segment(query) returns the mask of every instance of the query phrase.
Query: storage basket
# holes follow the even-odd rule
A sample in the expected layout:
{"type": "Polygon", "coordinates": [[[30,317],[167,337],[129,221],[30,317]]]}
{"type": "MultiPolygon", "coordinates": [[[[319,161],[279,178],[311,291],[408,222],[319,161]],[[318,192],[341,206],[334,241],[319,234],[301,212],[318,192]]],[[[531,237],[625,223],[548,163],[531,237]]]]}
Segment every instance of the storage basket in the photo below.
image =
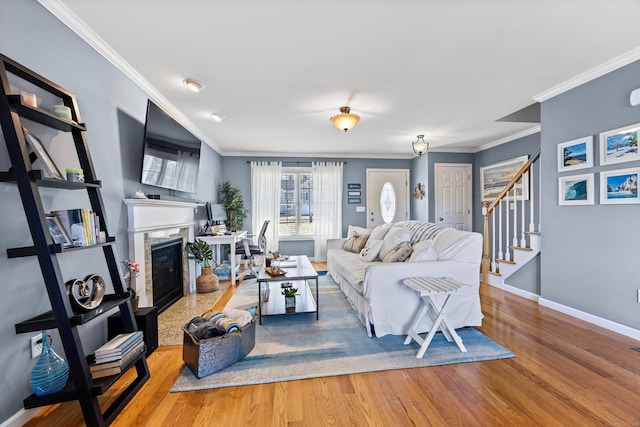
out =
{"type": "Polygon", "coordinates": [[[240,330],[216,337],[199,341],[188,329],[188,323],[183,326],[184,339],[183,344],[183,360],[191,370],[197,378],[201,378],[221,370],[244,358],[253,348],[255,344],[255,315],[251,322],[240,330]]]}

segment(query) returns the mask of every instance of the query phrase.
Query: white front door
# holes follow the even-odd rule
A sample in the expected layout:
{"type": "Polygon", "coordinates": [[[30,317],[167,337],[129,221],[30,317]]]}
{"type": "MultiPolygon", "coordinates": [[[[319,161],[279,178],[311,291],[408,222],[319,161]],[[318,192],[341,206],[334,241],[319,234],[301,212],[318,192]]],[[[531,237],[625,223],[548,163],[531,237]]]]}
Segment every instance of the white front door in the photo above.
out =
{"type": "Polygon", "coordinates": [[[435,223],[444,226],[468,231],[472,230],[472,164],[434,164],[435,194],[435,223]]]}
{"type": "Polygon", "coordinates": [[[395,222],[409,219],[410,204],[409,193],[409,170],[405,169],[367,169],[366,186],[367,199],[366,203],[367,211],[367,228],[373,228],[378,225],[391,222],[395,222]]]}

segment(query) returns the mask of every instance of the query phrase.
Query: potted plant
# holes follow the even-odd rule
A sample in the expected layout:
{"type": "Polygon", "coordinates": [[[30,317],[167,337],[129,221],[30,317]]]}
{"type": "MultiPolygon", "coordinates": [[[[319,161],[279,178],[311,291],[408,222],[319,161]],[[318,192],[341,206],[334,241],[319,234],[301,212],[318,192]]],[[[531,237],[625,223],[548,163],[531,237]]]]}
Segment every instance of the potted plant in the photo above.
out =
{"type": "Polygon", "coordinates": [[[230,182],[228,181],[220,185],[221,201],[227,212],[229,220],[229,230],[234,231],[241,230],[248,213],[248,210],[244,208],[244,203],[242,195],[239,189],[236,187],[231,186],[230,182]]]}
{"type": "Polygon", "coordinates": [[[285,297],[285,309],[286,313],[295,313],[296,309],[295,307],[296,305],[295,296],[298,290],[298,289],[291,286],[283,288],[281,292],[285,297]]]}
{"type": "Polygon", "coordinates": [[[131,260],[122,260],[122,262],[125,267],[127,274],[125,278],[127,285],[127,290],[129,294],[133,311],[135,312],[138,310],[139,302],[139,298],[136,291],[136,284],[135,279],[138,275],[140,271],[139,263],[135,262],[131,260]]]}
{"type": "Polygon", "coordinates": [[[201,274],[196,280],[196,289],[198,293],[207,293],[215,291],[219,288],[219,278],[213,273],[213,269],[211,265],[211,261],[213,258],[213,251],[210,245],[204,241],[197,238],[194,242],[186,242],[185,249],[189,258],[194,260],[201,265],[201,274]]]}

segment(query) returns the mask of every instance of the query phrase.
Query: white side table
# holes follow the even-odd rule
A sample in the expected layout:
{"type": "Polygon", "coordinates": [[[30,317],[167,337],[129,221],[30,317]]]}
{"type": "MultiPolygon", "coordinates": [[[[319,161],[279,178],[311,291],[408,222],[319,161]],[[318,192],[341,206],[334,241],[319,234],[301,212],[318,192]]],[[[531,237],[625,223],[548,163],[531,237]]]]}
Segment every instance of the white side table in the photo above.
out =
{"type": "Polygon", "coordinates": [[[415,290],[420,296],[423,304],[410,329],[404,342],[405,345],[411,344],[412,338],[421,346],[415,358],[422,358],[426,351],[436,332],[441,329],[444,335],[450,343],[453,339],[462,353],[467,351],[460,337],[453,328],[449,327],[445,313],[445,310],[450,297],[454,293],[458,292],[462,288],[467,286],[451,278],[416,277],[403,280],[403,284],[409,288],[415,290]],[[429,312],[433,319],[433,325],[424,339],[418,334],[417,329],[422,319],[429,312]],[[446,295],[446,298],[439,310],[432,297],[437,295],[446,295]]]}

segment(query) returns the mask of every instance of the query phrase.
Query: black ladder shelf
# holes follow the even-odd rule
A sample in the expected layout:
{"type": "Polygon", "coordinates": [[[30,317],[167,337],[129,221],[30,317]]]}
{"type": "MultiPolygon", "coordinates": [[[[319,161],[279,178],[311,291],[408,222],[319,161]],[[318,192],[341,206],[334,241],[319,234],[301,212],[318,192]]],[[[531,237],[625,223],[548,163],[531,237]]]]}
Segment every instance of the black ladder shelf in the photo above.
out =
{"type": "Polygon", "coordinates": [[[31,395],[24,400],[25,409],[72,400],[79,401],[87,426],[105,426],[111,423],[149,378],[149,370],[143,353],[131,365],[137,375],[103,412],[97,397],[103,394],[125,373],[93,381],[89,368],[88,355],[84,353],[77,327],[98,318],[117,306],[120,312],[124,331],[131,332],[138,330],[118,266],[118,259],[115,249],[115,238],[110,234],[100,191],[101,183],[97,180],[84,135],[85,125],[80,122],[76,99],[72,93],[10,59],[0,54],[0,84],[3,94],[0,98],[0,121],[12,166],[10,171],[0,172],[0,182],[15,183],[18,188],[34,246],[7,249],[8,257],[37,256],[52,310],[15,325],[16,334],[58,328],[70,372],[69,380],[65,388],[58,393],[42,396],[31,395]],[[47,224],[39,187],[86,191],[92,210],[99,216],[100,228],[106,235],[106,241],[97,245],[69,248],[54,243],[47,224]],[[34,170],[23,130],[22,119],[27,119],[59,131],[71,133],[80,164],[85,176],[85,182],[70,182],[63,179],[48,178],[41,170],[34,170]],[[105,260],[114,291],[113,295],[106,295],[99,307],[86,313],[76,314],[72,308],[57,256],[70,256],[80,250],[100,251],[105,260]],[[21,96],[10,83],[25,82],[27,87],[35,87],[50,96],[57,97],[63,104],[71,109],[72,121],[62,118],[24,102],[21,96]]]}

